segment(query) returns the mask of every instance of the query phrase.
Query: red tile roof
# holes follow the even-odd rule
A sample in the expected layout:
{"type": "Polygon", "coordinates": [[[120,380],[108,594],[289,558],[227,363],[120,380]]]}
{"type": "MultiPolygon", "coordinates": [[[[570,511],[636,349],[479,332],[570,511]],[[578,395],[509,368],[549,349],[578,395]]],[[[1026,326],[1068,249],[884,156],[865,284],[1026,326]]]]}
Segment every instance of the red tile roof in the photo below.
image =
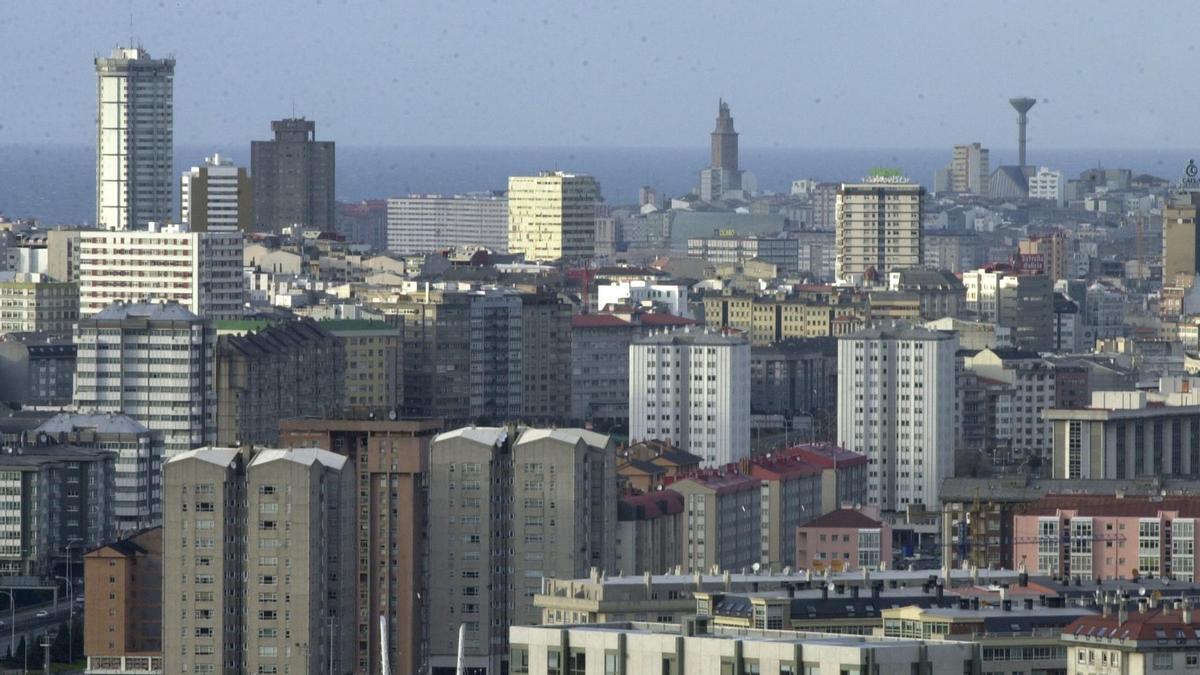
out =
{"type": "Polygon", "coordinates": [[[821,468],[832,468],[867,464],[867,457],[832,444],[820,443],[811,443],[794,446],[783,450],[778,454],[796,457],[821,468]]]}
{"type": "Polygon", "coordinates": [[[1200,637],[1200,611],[1193,611],[1190,623],[1184,623],[1181,610],[1152,609],[1142,613],[1135,610],[1129,612],[1126,620],[1121,624],[1119,614],[1114,610],[1108,617],[1094,615],[1081,617],[1066,626],[1063,630],[1063,635],[1068,636],[1128,640],[1170,640],[1172,645],[1181,638],[1192,644],[1200,637]]]}
{"type": "Polygon", "coordinates": [[[581,328],[626,327],[631,325],[630,322],[618,316],[607,314],[581,314],[572,317],[572,328],[581,328]]]}
{"type": "Polygon", "coordinates": [[[1193,496],[1171,495],[1161,497],[1131,496],[1116,498],[1112,495],[1086,495],[1050,494],[1028,504],[1019,515],[1038,516],[1056,515],[1059,510],[1078,511],[1081,517],[1138,517],[1155,518],[1161,512],[1176,512],[1181,517],[1200,517],[1200,501],[1193,496]]]}

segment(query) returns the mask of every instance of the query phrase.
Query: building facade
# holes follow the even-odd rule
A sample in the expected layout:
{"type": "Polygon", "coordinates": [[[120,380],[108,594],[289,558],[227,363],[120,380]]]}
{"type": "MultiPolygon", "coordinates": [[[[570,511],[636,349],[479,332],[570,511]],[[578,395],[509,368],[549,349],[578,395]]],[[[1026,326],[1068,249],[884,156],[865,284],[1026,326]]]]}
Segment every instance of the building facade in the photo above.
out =
{"type": "Polygon", "coordinates": [[[883,278],[895,268],[919,267],[922,263],[922,225],[924,190],[919,184],[889,178],[875,178],[859,184],[842,184],[838,192],[836,241],[837,251],[837,279],[858,284],[870,273],[883,278]]]}
{"type": "Polygon", "coordinates": [[[631,343],[629,361],[629,427],[631,440],[665,440],[704,459],[706,466],[720,466],[750,456],[750,345],[743,336],[684,330],[638,338],[631,343]]]}
{"type": "Polygon", "coordinates": [[[100,546],[86,553],[83,560],[84,596],[84,651],[88,659],[88,672],[133,672],[162,671],[162,571],[162,526],[140,530],[127,537],[100,546]]]}
{"type": "Polygon", "coordinates": [[[600,198],[599,184],[593,177],[556,171],[541,173],[537,176],[510,177],[508,187],[508,251],[524,254],[526,261],[549,261],[592,257],[595,253],[595,228],[596,208],[600,198]]]}
{"type": "Polygon", "coordinates": [[[251,145],[251,171],[253,190],[254,228],[273,232],[296,224],[331,232],[335,224],[335,144],[331,141],[316,141],[314,120],[290,118],[271,122],[274,139],[269,141],[253,141],[251,145]]]}
{"type": "Polygon", "coordinates": [[[92,316],[114,302],[146,302],[175,301],[197,315],[211,320],[236,319],[244,315],[242,233],[221,231],[189,232],[174,225],[147,231],[87,231],[80,234],[79,267],[79,309],[81,317],[92,316]]]}
{"type": "Polygon", "coordinates": [[[79,289],[77,284],[56,281],[43,274],[32,274],[8,272],[0,272],[0,335],[16,332],[45,332],[59,334],[69,334],[79,312],[79,289]]]}
{"type": "Polygon", "coordinates": [[[97,90],[97,124],[96,225],[102,230],[133,230],[146,228],[150,222],[166,222],[170,216],[173,199],[173,91],[174,59],[154,59],[145,50],[131,46],[127,48],[115,48],[108,58],[96,58],[97,90]]]}
{"type": "Polygon", "coordinates": [[[204,166],[193,167],[182,175],[180,197],[180,222],[186,224],[191,232],[217,231],[236,231],[247,232],[251,230],[253,213],[251,180],[245,168],[236,166],[227,158],[215,154],[205,160],[204,166]]]}
{"type": "Polygon", "coordinates": [[[937,505],[941,481],[954,474],[954,409],[956,397],[955,356],[957,345],[955,335],[902,325],[870,329],[848,335],[839,340],[838,445],[869,457],[868,502],[884,511],[901,511],[914,504],[937,505]]]}
{"type": "Polygon", "coordinates": [[[216,392],[213,381],[215,336],[212,325],[177,304],[127,304],[117,303],[76,324],[75,340],[78,351],[74,398],[76,409],[82,412],[119,412],[128,415],[152,430],[163,434],[165,457],[214,441],[215,435],[216,392]]]}
{"type": "Polygon", "coordinates": [[[344,352],[344,379],[342,407],[378,411],[397,410],[403,400],[403,328],[381,321],[357,320],[327,320],[319,322],[321,329],[342,340],[344,352]]]}
{"type": "Polygon", "coordinates": [[[498,253],[508,252],[508,200],[500,194],[487,193],[449,196],[431,195],[413,195],[403,198],[395,198],[387,200],[387,248],[389,252],[400,255],[431,253],[449,249],[467,249],[479,247],[498,253]]]}

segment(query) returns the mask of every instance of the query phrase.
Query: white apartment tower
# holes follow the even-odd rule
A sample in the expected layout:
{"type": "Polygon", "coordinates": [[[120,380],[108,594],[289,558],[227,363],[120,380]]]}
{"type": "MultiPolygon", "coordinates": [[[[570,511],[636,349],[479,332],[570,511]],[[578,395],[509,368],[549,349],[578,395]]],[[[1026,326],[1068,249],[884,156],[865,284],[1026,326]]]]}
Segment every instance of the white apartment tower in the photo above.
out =
{"type": "Polygon", "coordinates": [[[173,200],[172,168],[173,156],[173,91],[174,59],[154,59],[142,48],[116,48],[108,58],[96,58],[97,90],[97,129],[96,220],[98,228],[112,230],[144,229],[150,222],[168,221],[173,200]]]}
{"type": "Polygon", "coordinates": [[[873,273],[877,279],[884,279],[892,269],[920,267],[922,259],[922,223],[924,188],[900,176],[872,176],[857,184],[842,184],[838,191],[836,203],[836,278],[841,282],[860,285],[873,273]]]}
{"type": "Polygon", "coordinates": [[[487,193],[446,197],[438,195],[412,195],[388,200],[387,225],[387,248],[392,253],[402,255],[431,253],[447,249],[464,249],[480,247],[499,253],[508,252],[508,202],[505,197],[487,193]]]}
{"type": "Polygon", "coordinates": [[[191,232],[212,231],[239,231],[246,232],[251,229],[253,217],[251,180],[245,168],[236,166],[227,158],[215,153],[205,160],[204,166],[195,166],[181,176],[180,196],[181,200],[180,220],[191,232]]]}
{"type": "Polygon", "coordinates": [[[215,439],[216,394],[213,374],[215,335],[211,322],[205,321],[178,304],[131,304],[117,303],[90,317],[80,320],[76,326],[74,339],[77,349],[74,403],[78,411],[88,413],[121,412],[164,436],[163,446],[166,457],[210,443],[215,439]]]}
{"type": "Polygon", "coordinates": [[[955,411],[956,390],[955,357],[958,342],[955,334],[898,324],[851,333],[838,339],[838,446],[868,456],[868,503],[886,511],[901,511],[911,504],[920,504],[937,509],[941,482],[954,473],[955,411]]]}
{"type": "Polygon", "coordinates": [[[196,315],[212,320],[237,319],[243,315],[243,234],[239,231],[191,232],[180,226],[157,226],[145,231],[86,231],[80,233],[79,258],[80,317],[89,316],[118,301],[130,303],[172,301],[177,302],[196,315]]]}
{"type": "Polygon", "coordinates": [[[170,611],[163,611],[163,643],[164,673],[283,673],[351,672],[354,662],[354,469],[345,456],[319,449],[259,449],[255,455],[232,448],[205,447],[178,454],[164,465],[165,495],[163,577],[163,596],[172,600],[170,611]]]}
{"type": "Polygon", "coordinates": [[[685,330],[664,333],[636,339],[630,345],[629,372],[629,403],[630,437],[633,442],[659,438],[703,458],[705,466],[719,466],[750,457],[750,343],[742,336],[685,330]]]}
{"type": "Polygon", "coordinates": [[[600,198],[599,183],[591,176],[554,171],[541,173],[537,176],[510,177],[508,187],[508,250],[512,253],[523,253],[527,261],[550,261],[591,257],[595,255],[596,207],[600,198]]]}

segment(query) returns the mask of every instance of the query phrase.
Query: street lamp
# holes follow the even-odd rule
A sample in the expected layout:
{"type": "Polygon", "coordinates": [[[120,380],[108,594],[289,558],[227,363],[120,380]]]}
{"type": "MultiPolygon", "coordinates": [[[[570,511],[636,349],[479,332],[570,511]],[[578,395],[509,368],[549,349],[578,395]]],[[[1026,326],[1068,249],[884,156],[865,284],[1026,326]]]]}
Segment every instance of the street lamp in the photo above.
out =
{"type": "Polygon", "coordinates": [[[64,580],[67,584],[67,591],[69,610],[68,633],[68,663],[73,663],[73,619],[74,603],[73,590],[70,577],[65,577],[60,575],[56,575],[56,579],[64,580]]]}

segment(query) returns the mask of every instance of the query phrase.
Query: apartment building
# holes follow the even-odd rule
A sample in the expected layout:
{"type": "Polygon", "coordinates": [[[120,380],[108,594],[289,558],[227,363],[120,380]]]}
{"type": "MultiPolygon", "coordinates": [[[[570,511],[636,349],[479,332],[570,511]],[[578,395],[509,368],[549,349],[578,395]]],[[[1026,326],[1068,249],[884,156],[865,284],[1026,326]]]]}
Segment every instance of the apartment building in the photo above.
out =
{"type": "Polygon", "coordinates": [[[1200,667],[1200,645],[1195,637],[1200,627],[1200,617],[1193,612],[1188,600],[1183,600],[1182,607],[1152,606],[1139,599],[1136,611],[1132,611],[1124,601],[1099,616],[1094,615],[1081,617],[1062,629],[1059,642],[1066,648],[1066,663],[1072,675],[1098,675],[1115,672],[1143,675],[1156,672],[1186,672],[1200,667]]]}
{"type": "Polygon", "coordinates": [[[4,526],[0,531],[0,576],[53,576],[66,568],[60,564],[67,558],[77,562],[85,550],[116,538],[116,528],[113,509],[116,455],[108,451],[57,444],[23,446],[20,451],[0,453],[0,511],[4,526]]]}
{"type": "Polygon", "coordinates": [[[163,434],[153,431],[129,416],[113,412],[93,414],[62,412],[50,418],[35,429],[32,435],[39,438],[43,436],[50,442],[115,453],[114,484],[110,498],[116,532],[123,534],[159,525],[162,521],[161,465],[164,458],[163,434]]]}
{"type": "Polygon", "coordinates": [[[335,224],[335,143],[331,141],[317,141],[315,135],[315,121],[298,118],[287,118],[270,122],[274,138],[267,141],[251,141],[251,169],[253,192],[254,225],[256,229],[276,232],[296,224],[322,231],[332,231],[335,224]]]}
{"type": "Polygon", "coordinates": [[[837,383],[837,341],[832,338],[787,339],[770,346],[752,346],[750,357],[751,393],[751,412],[755,415],[781,415],[790,420],[805,418],[809,419],[812,437],[817,440],[832,440],[836,423],[837,383]]]}
{"type": "Polygon", "coordinates": [[[357,567],[355,625],[342,624],[338,630],[352,633],[355,641],[355,674],[370,675],[379,671],[384,650],[394,675],[417,675],[428,658],[430,626],[425,617],[432,597],[429,561],[425,559],[426,534],[430,521],[427,511],[428,456],[431,439],[443,429],[440,420],[375,420],[346,418],[324,419],[303,418],[282,421],[280,425],[280,444],[289,447],[320,447],[350,458],[357,474],[356,505],[360,518],[355,544],[357,567]],[[386,632],[380,632],[379,616],[388,616],[386,632]]]}
{"type": "Polygon", "coordinates": [[[750,345],[743,336],[685,329],[636,339],[631,343],[629,362],[629,391],[630,439],[635,440],[655,439],[664,440],[703,458],[707,466],[720,466],[750,456],[750,345]]]}
{"type": "Polygon", "coordinates": [[[163,434],[166,457],[211,442],[215,437],[216,392],[213,383],[215,333],[211,323],[201,319],[180,304],[130,304],[116,303],[94,315],[79,321],[76,327],[77,365],[74,397],[76,409],[85,412],[120,412],[128,415],[152,430],[163,434]]]}
{"type": "Polygon", "coordinates": [[[241,335],[227,334],[219,337],[215,349],[216,425],[217,443],[227,446],[250,444],[271,446],[278,442],[280,420],[296,417],[324,417],[340,411],[345,402],[346,373],[347,359],[345,342],[316,322],[306,320],[273,324],[241,335]]]}
{"type": "Polygon", "coordinates": [[[315,672],[332,664],[337,673],[353,666],[353,609],[354,469],[344,456],[318,449],[260,449],[253,456],[231,448],[204,447],[176,455],[164,465],[166,516],[164,525],[163,598],[172,598],[179,610],[163,612],[163,672],[232,673],[315,672]]]}
{"type": "Polygon", "coordinates": [[[730,290],[706,294],[703,299],[705,324],[711,328],[734,328],[744,331],[754,346],[765,346],[789,339],[832,336],[840,334],[839,326],[849,320],[859,328],[870,312],[865,296],[855,297],[848,294],[840,294],[831,287],[819,287],[791,295],[742,293],[730,290]]]}
{"type": "Polygon", "coordinates": [[[962,279],[965,289],[965,308],[974,313],[982,320],[1008,329],[1012,346],[1035,352],[1050,351],[1054,346],[1055,323],[1053,282],[1045,274],[1033,274],[1002,265],[995,265],[965,272],[962,279]]]}
{"type": "Polygon", "coordinates": [[[211,320],[236,319],[243,315],[242,233],[238,231],[189,232],[181,226],[163,225],[144,231],[82,231],[79,236],[79,311],[81,317],[88,317],[119,301],[128,303],[174,301],[198,316],[211,320]]]}
{"type": "Polygon", "coordinates": [[[937,505],[941,481],[954,474],[954,408],[956,397],[955,357],[956,339],[954,335],[901,324],[855,332],[839,340],[838,445],[869,457],[867,505],[876,505],[883,511],[901,511],[914,504],[937,505]]]}
{"type": "Polygon", "coordinates": [[[79,314],[79,289],[77,284],[56,281],[44,274],[0,271],[0,335],[18,332],[44,332],[58,334],[69,334],[79,314]]]}
{"type": "Polygon", "coordinates": [[[1036,354],[1013,348],[985,349],[964,359],[964,366],[966,370],[988,381],[988,393],[986,398],[988,425],[988,448],[1010,449],[1014,458],[1032,457],[1049,458],[1053,445],[1051,436],[1052,424],[1043,417],[1044,411],[1055,406],[1058,399],[1056,384],[1057,368],[1036,354]]]}
{"type": "Polygon", "coordinates": [[[51,407],[55,409],[71,405],[73,399],[77,349],[70,334],[14,333],[0,337],[0,400],[19,403],[24,407],[51,407]]]}
{"type": "Polygon", "coordinates": [[[88,672],[162,672],[163,572],[163,549],[162,526],[157,526],[136,532],[124,538],[104,544],[87,552],[83,557],[84,601],[84,651],[88,660],[88,672]]]}
{"type": "Polygon", "coordinates": [[[321,329],[340,339],[344,346],[344,379],[342,407],[381,411],[397,410],[403,400],[403,327],[382,321],[341,319],[317,322],[321,329]]]}
{"type": "Polygon", "coordinates": [[[251,179],[244,167],[235,166],[229,159],[218,154],[206,158],[203,166],[193,167],[182,175],[180,195],[180,222],[186,224],[191,232],[217,231],[251,231],[253,216],[251,179]]]}
{"type": "Polygon", "coordinates": [[[877,513],[847,508],[841,508],[825,514],[799,527],[795,535],[795,564],[801,568],[822,571],[827,568],[837,571],[846,570],[878,570],[881,564],[890,565],[892,558],[892,527],[878,519],[877,513]]]}
{"type": "Polygon", "coordinates": [[[436,195],[415,195],[387,200],[387,250],[398,255],[424,254],[453,249],[463,250],[479,247],[498,253],[506,253],[508,249],[508,199],[501,193],[474,193],[463,195],[446,196],[436,195]]]}
{"type": "Polygon", "coordinates": [[[447,524],[429,534],[429,586],[440,590],[429,599],[430,663],[433,668],[452,667],[455,662],[459,624],[466,624],[466,666],[497,674],[507,664],[507,626],[536,622],[538,615],[531,598],[540,591],[543,577],[577,577],[594,567],[606,569],[615,565],[617,509],[615,450],[608,437],[580,429],[508,429],[500,427],[466,427],[439,435],[430,447],[430,521],[447,524]]]}
{"type": "Polygon", "coordinates": [[[570,419],[578,421],[598,421],[627,424],[629,415],[629,346],[635,338],[648,336],[653,330],[677,328],[695,324],[692,320],[669,314],[633,312],[627,314],[615,313],[590,313],[571,316],[571,347],[570,352],[571,396],[570,419]]]}

